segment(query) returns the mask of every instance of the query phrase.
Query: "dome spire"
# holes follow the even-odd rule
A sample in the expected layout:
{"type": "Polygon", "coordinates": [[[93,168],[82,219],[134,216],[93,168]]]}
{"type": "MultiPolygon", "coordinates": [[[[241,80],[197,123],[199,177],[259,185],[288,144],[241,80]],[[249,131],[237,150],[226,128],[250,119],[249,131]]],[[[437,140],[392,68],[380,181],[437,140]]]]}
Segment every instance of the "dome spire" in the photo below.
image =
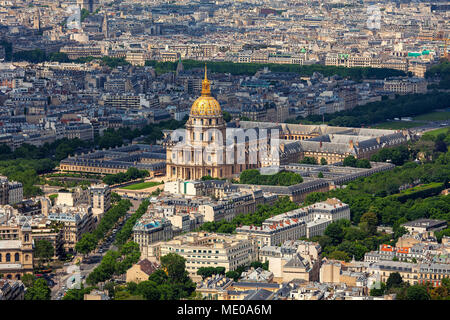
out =
{"type": "Polygon", "coordinates": [[[207,78],[207,67],[205,62],[205,71],[204,80],[202,82],[202,93],[201,91],[202,96],[210,96],[211,94],[210,87],[210,83],[207,78]]]}

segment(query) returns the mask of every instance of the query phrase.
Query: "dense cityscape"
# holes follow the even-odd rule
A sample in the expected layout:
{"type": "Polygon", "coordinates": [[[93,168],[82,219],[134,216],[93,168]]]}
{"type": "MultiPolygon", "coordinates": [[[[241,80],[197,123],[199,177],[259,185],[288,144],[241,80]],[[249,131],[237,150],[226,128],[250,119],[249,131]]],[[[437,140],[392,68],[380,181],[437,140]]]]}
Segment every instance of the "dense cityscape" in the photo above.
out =
{"type": "MultiPolygon", "coordinates": [[[[450,4],[446,1],[420,0],[296,0],[292,1],[254,0],[243,1],[83,0],[0,0],[0,300],[219,300],[223,301],[330,300],[450,300],[450,61],[450,4]]],[[[189,309],[186,304],[177,314],[209,316],[214,309],[189,309]]],[[[241,314],[270,314],[270,305],[250,306],[241,314]]]]}

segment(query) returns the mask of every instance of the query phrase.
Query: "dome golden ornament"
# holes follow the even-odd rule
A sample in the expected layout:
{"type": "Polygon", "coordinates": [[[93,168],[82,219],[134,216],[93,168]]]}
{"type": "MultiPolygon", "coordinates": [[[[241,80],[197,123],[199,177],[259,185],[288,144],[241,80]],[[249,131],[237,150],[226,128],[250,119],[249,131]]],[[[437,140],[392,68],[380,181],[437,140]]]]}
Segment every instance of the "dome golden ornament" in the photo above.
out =
{"type": "Polygon", "coordinates": [[[205,76],[202,82],[202,89],[201,96],[195,100],[191,108],[190,114],[194,116],[221,116],[222,114],[221,108],[219,102],[215,98],[211,96],[210,86],[210,82],[207,78],[207,69],[205,64],[205,76]]]}

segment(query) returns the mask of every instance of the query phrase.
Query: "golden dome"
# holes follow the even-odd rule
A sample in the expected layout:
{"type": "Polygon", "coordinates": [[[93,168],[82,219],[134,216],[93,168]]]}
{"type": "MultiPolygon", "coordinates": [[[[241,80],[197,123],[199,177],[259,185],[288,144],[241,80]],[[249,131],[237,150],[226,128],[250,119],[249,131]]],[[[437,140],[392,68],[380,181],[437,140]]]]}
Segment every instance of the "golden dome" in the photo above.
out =
{"type": "Polygon", "coordinates": [[[205,77],[202,83],[202,93],[200,97],[196,99],[191,108],[190,114],[194,116],[221,116],[222,114],[221,108],[219,103],[215,98],[211,96],[210,87],[210,83],[207,78],[207,70],[205,64],[205,77]]]}
{"type": "Polygon", "coordinates": [[[194,102],[191,108],[191,115],[198,116],[217,116],[222,115],[221,107],[220,106],[218,102],[214,97],[210,96],[209,97],[205,96],[201,96],[194,102]]]}

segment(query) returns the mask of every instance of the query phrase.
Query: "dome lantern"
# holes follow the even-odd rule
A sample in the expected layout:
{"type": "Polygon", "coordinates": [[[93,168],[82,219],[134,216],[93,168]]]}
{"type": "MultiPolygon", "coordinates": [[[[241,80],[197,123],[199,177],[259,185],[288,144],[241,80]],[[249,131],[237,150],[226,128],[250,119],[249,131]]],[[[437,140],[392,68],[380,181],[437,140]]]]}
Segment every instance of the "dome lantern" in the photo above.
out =
{"type": "Polygon", "coordinates": [[[205,63],[205,75],[202,81],[202,87],[201,96],[195,100],[191,108],[190,115],[193,116],[222,116],[222,113],[220,105],[216,99],[212,97],[210,87],[210,83],[207,77],[207,69],[205,63]]]}

